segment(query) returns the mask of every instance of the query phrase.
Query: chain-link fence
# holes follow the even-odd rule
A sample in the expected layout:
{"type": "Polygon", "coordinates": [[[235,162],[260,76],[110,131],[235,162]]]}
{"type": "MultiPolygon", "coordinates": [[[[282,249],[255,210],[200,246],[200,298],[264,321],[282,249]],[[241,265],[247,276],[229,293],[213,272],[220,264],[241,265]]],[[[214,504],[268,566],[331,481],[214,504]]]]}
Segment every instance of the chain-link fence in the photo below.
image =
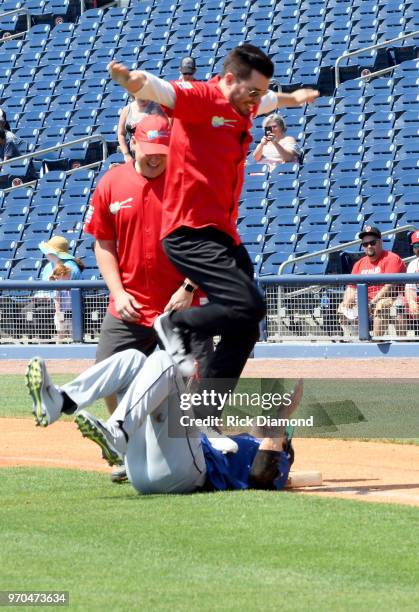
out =
{"type": "MultiPolygon", "coordinates": [[[[388,283],[385,295],[376,293],[376,288],[383,288],[383,284],[377,285],[377,277],[324,276],[300,277],[290,275],[281,277],[261,278],[260,282],[265,293],[267,312],[264,328],[264,340],[268,342],[339,341],[355,342],[359,340],[419,340],[419,299],[418,295],[419,275],[396,275],[397,279],[383,276],[383,282],[388,283]],[[348,300],[348,289],[353,292],[348,300]]],[[[80,342],[89,343],[97,342],[110,295],[102,281],[81,281],[55,282],[53,292],[47,282],[36,282],[4,281],[0,286],[0,344],[48,344],[80,342]]]]}
{"type": "Polygon", "coordinates": [[[83,311],[83,338],[84,342],[97,342],[100,332],[100,328],[107,309],[109,299],[109,295],[107,290],[100,291],[96,290],[85,290],[83,293],[83,302],[84,306],[83,311]]]}
{"type": "Polygon", "coordinates": [[[93,289],[80,291],[78,300],[74,301],[69,290],[40,291],[22,290],[2,290],[0,285],[0,343],[7,344],[46,344],[69,343],[74,342],[76,334],[84,342],[97,342],[99,335],[101,324],[106,312],[109,297],[107,289],[99,290],[93,289]],[[75,334],[73,322],[74,307],[82,314],[82,333],[75,334]]]}
{"type": "MultiPolygon", "coordinates": [[[[332,286],[324,285],[300,286],[272,285],[266,287],[265,295],[267,308],[266,327],[267,341],[274,342],[292,340],[341,339],[343,335],[343,331],[339,321],[338,310],[345,288],[344,286],[332,286]]],[[[358,337],[357,323],[354,336],[358,337]]]]}
{"type": "Polygon", "coordinates": [[[358,305],[357,285],[349,285],[349,276],[344,284],[310,283],[309,279],[305,278],[303,283],[286,284],[286,277],[282,277],[280,284],[273,282],[263,285],[267,308],[265,327],[265,340],[269,342],[296,341],[358,341],[360,337],[360,309],[365,308],[364,321],[367,327],[369,337],[374,340],[419,340],[419,298],[416,284],[408,283],[390,283],[386,286],[369,281],[364,304],[358,305]]]}

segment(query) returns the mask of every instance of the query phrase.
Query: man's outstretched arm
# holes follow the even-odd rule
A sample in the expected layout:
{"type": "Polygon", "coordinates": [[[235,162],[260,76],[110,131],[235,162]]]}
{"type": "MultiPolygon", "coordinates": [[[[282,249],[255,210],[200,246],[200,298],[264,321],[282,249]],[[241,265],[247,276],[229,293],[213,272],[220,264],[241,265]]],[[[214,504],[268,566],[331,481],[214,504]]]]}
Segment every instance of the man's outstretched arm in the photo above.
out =
{"type": "Polygon", "coordinates": [[[119,84],[133,96],[144,100],[151,100],[170,108],[174,108],[176,100],[176,95],[173,86],[168,82],[145,71],[130,70],[123,64],[113,60],[108,66],[108,71],[112,79],[119,84]]]}
{"type": "Polygon", "coordinates": [[[304,104],[310,104],[314,103],[319,96],[319,91],[313,89],[307,88],[303,88],[295,91],[291,93],[286,93],[280,92],[276,94],[277,98],[277,108],[288,107],[298,107],[304,104]]]}
{"type": "Polygon", "coordinates": [[[267,114],[275,111],[276,109],[286,107],[298,107],[307,104],[313,104],[319,96],[319,91],[308,88],[302,88],[290,93],[276,92],[269,90],[262,98],[257,113],[260,115],[267,114]]]}

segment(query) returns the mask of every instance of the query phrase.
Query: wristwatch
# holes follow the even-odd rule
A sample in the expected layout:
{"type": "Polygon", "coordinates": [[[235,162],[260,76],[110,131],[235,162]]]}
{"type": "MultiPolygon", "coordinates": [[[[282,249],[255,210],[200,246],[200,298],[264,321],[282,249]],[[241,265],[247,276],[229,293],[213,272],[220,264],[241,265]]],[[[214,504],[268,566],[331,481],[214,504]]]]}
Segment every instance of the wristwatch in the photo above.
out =
{"type": "Polygon", "coordinates": [[[192,284],[187,282],[188,281],[184,281],[182,285],[182,287],[186,292],[190,293],[194,293],[195,289],[196,289],[192,284]]]}

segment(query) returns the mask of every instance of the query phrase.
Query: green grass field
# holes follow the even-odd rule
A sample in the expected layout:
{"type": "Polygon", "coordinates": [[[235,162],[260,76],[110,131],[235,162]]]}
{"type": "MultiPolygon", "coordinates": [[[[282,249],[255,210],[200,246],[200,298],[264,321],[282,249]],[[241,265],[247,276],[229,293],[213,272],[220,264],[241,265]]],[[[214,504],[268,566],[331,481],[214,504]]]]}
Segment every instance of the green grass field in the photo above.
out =
{"type": "MultiPolygon", "coordinates": [[[[24,383],[23,377],[15,375],[0,375],[0,417],[5,417],[26,418],[31,416],[31,401],[24,383]]],[[[92,410],[98,417],[104,418],[107,413],[104,402],[100,400],[93,405],[92,410]]],[[[58,374],[52,376],[53,382],[60,386],[73,378],[72,374],[58,374]]],[[[64,416],[64,420],[74,420],[70,417],[64,416]]]]}
{"type": "MultiPolygon", "coordinates": [[[[0,590],[66,590],[70,592],[70,608],[76,610],[154,610],[195,611],[234,610],[337,611],[419,610],[419,563],[416,546],[419,536],[419,513],[417,508],[284,493],[248,491],[181,496],[140,496],[128,485],[114,486],[105,474],[51,469],[8,468],[0,470],[0,535],[1,557],[0,590]]],[[[20,376],[0,376],[0,416],[30,417],[30,402],[20,376]]],[[[319,381],[307,394],[313,404],[321,393],[331,402],[343,400],[348,390],[338,381],[334,390],[319,381]]],[[[106,415],[103,403],[98,401],[92,410],[99,416],[106,415]]],[[[395,398],[389,392],[383,409],[389,410],[395,398]]],[[[56,375],[53,380],[62,385],[70,376],[56,375]]],[[[362,411],[370,405],[365,400],[362,411]]]]}
{"type": "Polygon", "coordinates": [[[416,508],[361,503],[344,500],[331,500],[287,493],[263,492],[236,492],[178,496],[139,496],[128,485],[114,486],[105,474],[21,468],[1,470],[1,565],[0,590],[66,590],[70,592],[70,608],[76,610],[290,610],[418,610],[419,604],[417,541],[419,536],[419,515],[416,508]]]}
{"type": "MultiPolygon", "coordinates": [[[[402,442],[419,443],[419,423],[417,407],[417,398],[419,394],[419,382],[393,381],[313,380],[305,380],[304,396],[300,407],[293,417],[307,417],[314,414],[315,428],[297,430],[296,435],[301,436],[377,439],[395,439],[402,442]]],[[[22,377],[14,375],[0,375],[0,416],[27,417],[30,412],[30,403],[22,377]]],[[[270,384],[260,389],[260,379],[242,379],[235,391],[245,393],[272,391],[270,384]]],[[[250,414],[254,415],[262,413],[258,407],[252,412],[236,405],[225,412],[242,415],[250,414]]],[[[107,414],[103,401],[98,401],[91,410],[98,416],[103,418],[107,414]]],[[[294,381],[286,380],[275,385],[275,391],[293,389],[294,381]]],[[[61,384],[71,379],[70,374],[52,375],[54,383],[61,384]]]]}

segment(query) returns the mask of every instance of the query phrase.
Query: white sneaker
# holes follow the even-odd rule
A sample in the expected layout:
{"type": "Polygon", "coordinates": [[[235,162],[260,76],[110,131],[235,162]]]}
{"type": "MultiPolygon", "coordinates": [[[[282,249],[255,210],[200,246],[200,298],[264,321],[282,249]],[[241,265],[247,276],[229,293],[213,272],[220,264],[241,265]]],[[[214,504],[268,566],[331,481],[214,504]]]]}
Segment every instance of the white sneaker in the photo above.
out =
{"type": "Polygon", "coordinates": [[[36,424],[45,427],[59,419],[63,403],[63,398],[61,393],[57,387],[53,384],[48,374],[44,360],[40,357],[33,357],[29,363],[25,375],[25,382],[33,401],[33,406],[32,411],[35,417],[36,424]]]}
{"type": "Polygon", "coordinates": [[[231,438],[220,433],[215,429],[211,427],[204,427],[206,428],[201,428],[201,432],[206,435],[211,445],[217,450],[225,454],[230,453],[237,453],[239,448],[237,443],[231,438]]]}
{"type": "Polygon", "coordinates": [[[162,342],[165,349],[179,369],[180,373],[185,377],[190,377],[195,374],[197,367],[196,361],[191,353],[186,350],[184,335],[178,327],[174,326],[170,319],[170,313],[166,313],[158,316],[154,323],[154,328],[162,342]]]}
{"type": "MultiPolygon", "coordinates": [[[[110,466],[123,464],[123,454],[117,447],[118,441],[116,435],[108,429],[104,423],[86,411],[82,410],[76,416],[75,421],[82,435],[99,445],[102,450],[102,457],[107,461],[110,466]]],[[[123,434],[121,430],[121,438],[123,434]]]]}

